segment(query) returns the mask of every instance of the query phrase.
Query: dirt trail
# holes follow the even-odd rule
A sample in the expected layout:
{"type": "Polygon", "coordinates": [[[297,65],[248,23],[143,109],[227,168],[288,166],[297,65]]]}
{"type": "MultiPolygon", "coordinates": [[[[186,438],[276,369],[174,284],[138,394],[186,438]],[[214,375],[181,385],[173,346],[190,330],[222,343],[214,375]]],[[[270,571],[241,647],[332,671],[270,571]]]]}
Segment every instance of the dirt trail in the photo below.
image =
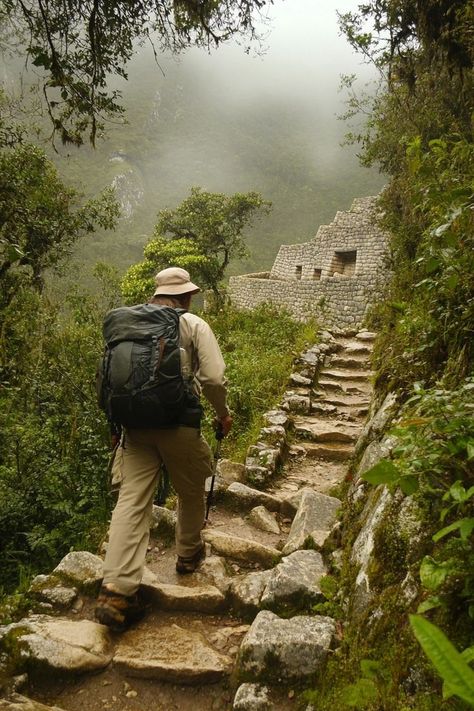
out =
{"type": "MultiPolygon", "coordinates": [[[[233,616],[226,606],[205,602],[206,613],[199,609],[201,602],[184,601],[184,607],[197,607],[190,611],[156,608],[140,625],[123,635],[113,635],[113,641],[120,664],[115,661],[102,672],[71,679],[50,676],[32,682],[27,694],[43,703],[57,706],[66,711],[153,711],[178,709],[182,711],[207,711],[231,709],[236,686],[232,674],[232,667],[249,622],[233,616]],[[138,672],[126,649],[142,650],[147,661],[138,672]],[[193,638],[196,648],[185,649],[189,637],[193,638]],[[158,668],[152,667],[158,658],[158,668]]],[[[310,413],[294,416],[294,431],[288,459],[270,492],[283,499],[306,486],[327,495],[347,474],[347,461],[351,456],[368,410],[371,394],[369,362],[372,342],[363,337],[337,337],[337,352],[327,356],[316,387],[310,391],[310,413]]],[[[161,583],[199,592],[204,585],[219,588],[218,568],[224,564],[214,556],[195,575],[178,576],[174,570],[175,556],[174,546],[168,546],[152,535],[147,566],[161,583]]],[[[286,542],[292,519],[276,513],[280,534],[261,530],[250,523],[245,512],[239,513],[220,503],[212,509],[206,531],[218,531],[281,550],[286,542]]],[[[230,558],[225,561],[225,574],[231,578],[266,566],[250,560],[230,558]]],[[[272,689],[274,708],[283,711],[297,707],[293,692],[272,689]]],[[[78,617],[93,619],[93,602],[84,598],[85,603],[78,617]]],[[[180,601],[168,604],[180,606],[180,601]]],[[[229,583],[227,578],[221,590],[229,583]]]]}

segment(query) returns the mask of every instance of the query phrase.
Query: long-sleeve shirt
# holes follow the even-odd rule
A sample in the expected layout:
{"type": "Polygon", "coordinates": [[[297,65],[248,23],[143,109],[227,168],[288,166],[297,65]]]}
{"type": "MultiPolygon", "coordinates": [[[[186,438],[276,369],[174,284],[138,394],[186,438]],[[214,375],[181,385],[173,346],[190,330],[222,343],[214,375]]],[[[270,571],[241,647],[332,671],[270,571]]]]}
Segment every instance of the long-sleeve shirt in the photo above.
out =
{"type": "Polygon", "coordinates": [[[216,411],[216,415],[220,418],[229,414],[226,402],[226,381],[224,376],[225,365],[219,345],[211,328],[207,322],[194,314],[187,312],[180,317],[180,344],[185,353],[186,365],[189,373],[193,375],[204,395],[216,411]]]}

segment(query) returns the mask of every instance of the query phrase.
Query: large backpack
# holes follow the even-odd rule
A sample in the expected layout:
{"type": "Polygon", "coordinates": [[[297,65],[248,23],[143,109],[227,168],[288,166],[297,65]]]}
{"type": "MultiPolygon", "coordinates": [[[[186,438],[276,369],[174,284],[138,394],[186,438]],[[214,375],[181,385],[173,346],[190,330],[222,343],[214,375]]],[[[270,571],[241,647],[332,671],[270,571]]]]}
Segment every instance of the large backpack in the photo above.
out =
{"type": "Polygon", "coordinates": [[[131,428],[163,428],[175,426],[180,423],[180,418],[189,401],[189,386],[182,376],[179,340],[179,317],[185,311],[166,306],[144,304],[130,307],[119,307],[109,312],[104,319],[103,332],[106,346],[99,374],[99,401],[102,408],[106,411],[109,421],[131,428]]]}

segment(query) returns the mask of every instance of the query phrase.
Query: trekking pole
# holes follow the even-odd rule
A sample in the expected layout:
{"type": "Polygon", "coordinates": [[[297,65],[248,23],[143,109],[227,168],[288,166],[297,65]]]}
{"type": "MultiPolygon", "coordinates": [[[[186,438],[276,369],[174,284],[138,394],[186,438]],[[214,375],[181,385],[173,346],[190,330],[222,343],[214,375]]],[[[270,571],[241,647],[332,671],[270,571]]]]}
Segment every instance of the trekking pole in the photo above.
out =
{"type": "Polygon", "coordinates": [[[215,434],[216,438],[216,445],[214,453],[214,462],[213,471],[210,488],[208,493],[207,500],[205,522],[208,522],[209,512],[212,504],[214,487],[217,468],[217,465],[220,458],[221,446],[222,440],[224,436],[221,423],[218,423],[215,434]]]}

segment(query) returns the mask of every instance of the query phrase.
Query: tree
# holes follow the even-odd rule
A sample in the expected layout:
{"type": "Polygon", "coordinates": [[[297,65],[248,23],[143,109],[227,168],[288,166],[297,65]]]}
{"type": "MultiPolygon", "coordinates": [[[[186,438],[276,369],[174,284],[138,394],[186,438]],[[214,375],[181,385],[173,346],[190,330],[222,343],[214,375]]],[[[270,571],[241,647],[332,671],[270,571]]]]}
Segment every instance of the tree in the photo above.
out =
{"type": "Polygon", "coordinates": [[[54,166],[40,149],[26,144],[0,153],[0,283],[2,287],[2,302],[8,302],[10,294],[19,278],[24,279],[37,289],[41,290],[45,270],[54,266],[70,249],[72,245],[82,234],[94,231],[97,224],[106,229],[113,227],[120,210],[110,190],[105,191],[101,196],[80,206],[76,191],[65,186],[60,179],[54,166]]]}
{"type": "Polygon", "coordinates": [[[128,301],[138,301],[148,296],[153,287],[153,278],[157,271],[172,265],[187,269],[202,286],[212,290],[218,303],[222,298],[220,286],[230,259],[243,257],[247,252],[242,232],[254,217],[256,211],[261,208],[268,212],[271,204],[264,200],[260,194],[253,192],[228,196],[224,194],[207,192],[198,187],[192,187],[190,196],[186,199],[174,210],[162,210],[151,241],[144,249],[145,260],[134,266],[128,271],[122,284],[123,294],[128,301]]]}
{"type": "Polygon", "coordinates": [[[120,92],[108,87],[110,75],[127,78],[126,65],[138,48],[147,41],[151,42],[156,58],[158,51],[178,52],[190,46],[204,47],[210,49],[237,35],[245,37],[251,42],[257,39],[256,18],[264,6],[272,4],[273,0],[139,0],[133,3],[122,0],[71,0],[10,0],[0,8],[0,30],[11,48],[12,38],[17,37],[16,51],[24,51],[25,43],[27,59],[42,73],[43,92],[54,132],[58,131],[64,143],[82,144],[84,134],[88,133],[93,144],[105,118],[120,115],[123,109],[119,104],[120,92]]]}

